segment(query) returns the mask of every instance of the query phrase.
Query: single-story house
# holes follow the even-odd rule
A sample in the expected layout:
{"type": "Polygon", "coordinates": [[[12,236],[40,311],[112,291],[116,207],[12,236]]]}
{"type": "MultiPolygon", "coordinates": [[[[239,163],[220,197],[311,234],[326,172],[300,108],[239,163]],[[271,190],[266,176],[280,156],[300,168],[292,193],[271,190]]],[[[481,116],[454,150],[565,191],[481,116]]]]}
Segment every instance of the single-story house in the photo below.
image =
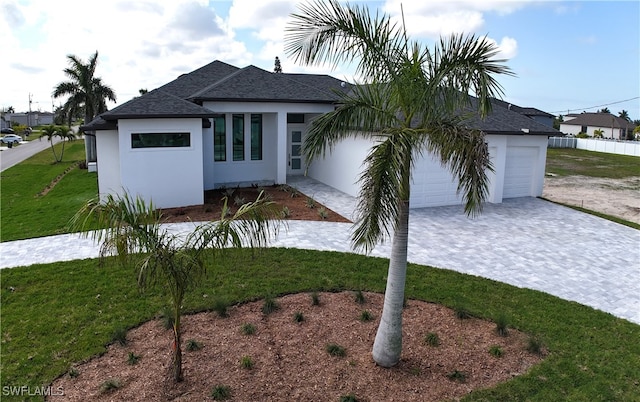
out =
{"type": "MultiPolygon", "coordinates": [[[[100,115],[81,129],[95,132],[96,137],[99,191],[101,195],[126,191],[152,201],[156,206],[164,208],[203,204],[204,192],[214,188],[256,184],[285,184],[289,176],[308,173],[311,177],[352,195],[358,192],[356,179],[370,144],[360,140],[348,140],[336,147],[331,155],[308,166],[300,150],[310,123],[315,117],[334,109],[341,91],[350,91],[350,85],[328,75],[272,73],[253,66],[239,68],[219,61],[215,61],[100,115]]],[[[485,132],[495,170],[491,175],[491,192],[488,202],[499,203],[506,197],[541,196],[546,158],[547,136],[558,135],[557,131],[522,114],[496,104],[490,116],[484,120],[477,119],[469,123],[485,132]]],[[[413,207],[459,204],[462,200],[455,195],[456,184],[449,172],[427,155],[415,165],[411,202],[413,207]]]]}
{"type": "Polygon", "coordinates": [[[565,134],[572,135],[576,135],[582,133],[586,134],[591,137],[596,136],[595,131],[599,130],[602,134],[603,138],[622,140],[626,139],[629,134],[632,133],[635,127],[634,124],[621,117],[608,113],[585,113],[578,114],[570,114],[564,117],[564,121],[560,125],[560,131],[565,134]]]}

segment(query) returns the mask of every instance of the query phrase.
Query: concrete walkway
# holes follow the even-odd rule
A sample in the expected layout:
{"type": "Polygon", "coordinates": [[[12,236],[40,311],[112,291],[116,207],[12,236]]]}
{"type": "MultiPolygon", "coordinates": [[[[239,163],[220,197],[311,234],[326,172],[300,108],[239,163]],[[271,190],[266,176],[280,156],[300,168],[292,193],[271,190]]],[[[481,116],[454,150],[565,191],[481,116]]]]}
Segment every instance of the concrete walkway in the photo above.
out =
{"type": "MultiPolygon", "coordinates": [[[[487,204],[482,214],[474,219],[467,218],[460,206],[428,208],[413,210],[410,219],[409,260],[415,263],[450,269],[548,293],[564,299],[578,302],[640,324],[640,231],[545,201],[533,198],[509,199],[501,204],[487,204]]],[[[98,246],[88,239],[80,238],[77,233],[11,242],[0,243],[0,268],[5,268],[49,262],[98,257],[98,246]]],[[[350,251],[351,224],[324,222],[290,221],[287,231],[282,231],[273,246],[323,250],[350,251]]],[[[290,178],[289,182],[301,191],[346,217],[352,218],[355,207],[355,199],[332,188],[306,178],[290,178]]],[[[389,257],[390,246],[388,242],[375,248],[371,255],[389,257]]],[[[182,232],[194,227],[192,223],[170,224],[171,231],[182,232]]]]}

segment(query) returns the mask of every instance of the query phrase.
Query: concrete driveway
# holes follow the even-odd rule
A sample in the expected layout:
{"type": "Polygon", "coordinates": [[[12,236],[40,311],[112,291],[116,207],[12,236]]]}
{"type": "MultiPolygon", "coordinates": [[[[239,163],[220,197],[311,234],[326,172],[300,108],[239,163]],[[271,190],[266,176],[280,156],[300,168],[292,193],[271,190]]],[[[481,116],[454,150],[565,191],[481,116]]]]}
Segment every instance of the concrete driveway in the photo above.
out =
{"type": "MultiPolygon", "coordinates": [[[[467,218],[460,206],[428,208],[411,211],[409,260],[416,263],[430,265],[488,278],[520,287],[535,289],[598,309],[640,324],[640,231],[539,199],[531,198],[509,199],[501,204],[488,204],[482,214],[474,219],[467,218]]],[[[10,242],[0,243],[0,268],[5,268],[64,260],[98,257],[98,246],[89,240],[72,234],[10,242]]],[[[287,232],[282,232],[273,246],[325,250],[350,251],[351,223],[291,221],[287,232]]],[[[312,180],[300,178],[289,182],[306,194],[345,216],[351,217],[356,202],[353,198],[312,180]]],[[[371,255],[387,257],[391,254],[388,242],[375,248],[371,255]]],[[[194,228],[192,223],[170,224],[172,231],[181,232],[194,228]]]]}

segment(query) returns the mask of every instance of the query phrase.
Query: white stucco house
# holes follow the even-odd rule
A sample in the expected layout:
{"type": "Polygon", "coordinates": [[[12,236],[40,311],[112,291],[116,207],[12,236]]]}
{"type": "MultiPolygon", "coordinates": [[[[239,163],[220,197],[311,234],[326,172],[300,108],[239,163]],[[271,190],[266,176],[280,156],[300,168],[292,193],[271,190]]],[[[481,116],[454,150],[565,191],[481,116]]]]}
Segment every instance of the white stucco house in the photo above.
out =
{"type": "MultiPolygon", "coordinates": [[[[127,192],[153,201],[156,206],[164,208],[203,204],[205,191],[224,186],[259,184],[284,184],[290,176],[304,174],[354,196],[358,193],[357,177],[370,144],[362,140],[348,140],[336,147],[331,155],[308,166],[300,151],[309,125],[313,118],[334,109],[341,91],[350,91],[350,85],[328,75],[272,73],[253,66],[239,68],[219,61],[215,61],[100,115],[81,129],[96,132],[98,182],[100,195],[127,192]]],[[[469,124],[485,132],[495,170],[491,175],[491,191],[488,202],[499,203],[506,197],[541,196],[546,158],[547,137],[559,134],[556,130],[531,118],[496,103],[492,113],[486,120],[473,119],[469,124]]],[[[461,200],[456,194],[457,184],[448,171],[427,155],[417,163],[413,178],[411,205],[415,208],[429,206],[460,204],[461,200]]]]}
{"type": "Polygon", "coordinates": [[[611,139],[622,140],[626,139],[629,133],[633,133],[635,127],[634,124],[621,117],[608,113],[584,113],[578,114],[572,114],[566,115],[560,125],[560,131],[565,134],[576,135],[580,133],[584,133],[591,137],[597,136],[594,134],[598,129],[602,133],[602,137],[611,139]]]}

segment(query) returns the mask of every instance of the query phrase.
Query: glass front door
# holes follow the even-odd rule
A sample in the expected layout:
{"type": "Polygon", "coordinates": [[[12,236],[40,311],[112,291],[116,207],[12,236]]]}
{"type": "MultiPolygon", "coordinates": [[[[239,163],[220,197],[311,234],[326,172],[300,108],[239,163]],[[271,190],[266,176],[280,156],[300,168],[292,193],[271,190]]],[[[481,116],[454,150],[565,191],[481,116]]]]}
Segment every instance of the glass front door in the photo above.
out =
{"type": "Polygon", "coordinates": [[[292,175],[305,173],[303,171],[302,155],[301,151],[302,145],[302,130],[289,130],[289,134],[288,173],[292,175]]]}

